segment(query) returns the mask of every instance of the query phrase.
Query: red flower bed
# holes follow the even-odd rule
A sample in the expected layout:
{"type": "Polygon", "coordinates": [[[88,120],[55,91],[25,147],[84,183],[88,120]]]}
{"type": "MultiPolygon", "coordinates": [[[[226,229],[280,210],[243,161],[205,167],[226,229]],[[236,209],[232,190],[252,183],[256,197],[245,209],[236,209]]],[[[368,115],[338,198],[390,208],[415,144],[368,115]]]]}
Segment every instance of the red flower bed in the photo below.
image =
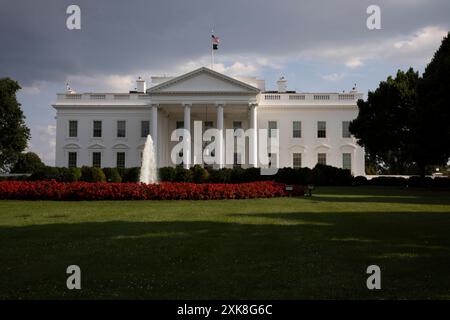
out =
{"type": "Polygon", "coordinates": [[[289,196],[290,195],[304,195],[304,188],[300,186],[294,186],[293,191],[287,192],[284,184],[269,181],[235,184],[210,184],[176,183],[164,182],[157,184],[123,183],[90,183],[84,182],[62,183],[54,181],[37,181],[33,182],[19,181],[4,181],[0,183],[0,199],[33,200],[200,200],[233,199],[264,198],[289,196]]]}

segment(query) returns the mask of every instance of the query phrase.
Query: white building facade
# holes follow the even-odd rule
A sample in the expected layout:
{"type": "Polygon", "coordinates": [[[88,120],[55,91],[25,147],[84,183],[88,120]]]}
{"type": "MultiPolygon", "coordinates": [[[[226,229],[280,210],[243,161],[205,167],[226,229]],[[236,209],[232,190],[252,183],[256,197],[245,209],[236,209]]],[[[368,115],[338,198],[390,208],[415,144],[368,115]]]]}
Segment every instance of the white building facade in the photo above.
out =
{"type": "MultiPolygon", "coordinates": [[[[142,153],[148,133],[152,136],[155,146],[158,167],[175,166],[170,154],[177,141],[171,141],[172,132],[178,128],[188,129],[194,137],[194,121],[201,121],[203,129],[216,128],[223,133],[218,142],[222,147],[219,152],[225,153],[224,139],[226,129],[254,129],[255,135],[258,129],[278,129],[279,139],[279,153],[269,155],[277,167],[313,167],[318,163],[349,169],[353,175],[365,175],[364,151],[348,131],[348,123],[358,115],[357,100],[363,96],[354,90],[346,93],[299,93],[286,90],[286,82],[283,78],[278,81],[278,91],[266,91],[264,81],[253,77],[241,78],[232,78],[207,68],[201,68],[177,77],[152,77],[152,86],[147,90],[145,80],[138,78],[136,90],[128,93],[76,93],[71,91],[57,95],[57,99],[53,106],[56,110],[56,167],[95,166],[104,167],[137,167],[141,165],[142,153]]],[[[248,140],[242,161],[243,168],[252,165],[251,157],[258,158],[258,148],[257,137],[248,140]]],[[[185,167],[190,167],[202,157],[202,151],[195,153],[192,148],[179,155],[185,167]]],[[[223,161],[218,167],[230,166],[223,161]]]]}

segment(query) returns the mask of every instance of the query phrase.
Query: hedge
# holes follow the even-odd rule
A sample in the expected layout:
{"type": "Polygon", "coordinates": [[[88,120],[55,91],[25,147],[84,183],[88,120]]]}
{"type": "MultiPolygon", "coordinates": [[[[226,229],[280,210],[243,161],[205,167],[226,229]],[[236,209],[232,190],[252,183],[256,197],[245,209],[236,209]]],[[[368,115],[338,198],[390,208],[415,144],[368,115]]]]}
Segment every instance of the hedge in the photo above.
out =
{"type": "MultiPolygon", "coordinates": [[[[362,176],[353,177],[349,170],[323,165],[318,165],[312,169],[308,168],[280,168],[275,176],[262,176],[259,168],[240,168],[206,169],[197,165],[189,169],[185,169],[181,167],[165,167],[159,169],[159,180],[165,182],[226,183],[241,183],[268,180],[293,185],[305,185],[312,184],[320,186],[359,186],[363,185],[413,187],[450,187],[450,178],[410,177],[409,179],[400,177],[377,177],[370,180],[362,176]]],[[[46,180],[55,180],[59,182],[74,182],[78,181],[97,182],[139,182],[140,171],[139,167],[115,169],[115,168],[93,169],[89,167],[77,168],[67,168],[45,167],[32,174],[29,178],[23,177],[7,177],[0,180],[27,180],[31,181],[46,180]]]]}

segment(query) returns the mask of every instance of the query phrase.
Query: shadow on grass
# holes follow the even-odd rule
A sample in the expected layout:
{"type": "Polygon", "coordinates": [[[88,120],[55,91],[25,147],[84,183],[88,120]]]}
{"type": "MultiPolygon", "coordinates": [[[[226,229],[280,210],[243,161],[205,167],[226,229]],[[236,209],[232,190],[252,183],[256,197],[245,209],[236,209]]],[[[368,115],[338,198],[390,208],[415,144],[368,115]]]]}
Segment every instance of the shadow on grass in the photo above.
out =
{"type": "Polygon", "coordinates": [[[340,202],[359,203],[363,202],[372,203],[423,204],[448,205],[450,206],[450,189],[435,189],[413,188],[383,187],[347,187],[337,188],[318,187],[314,192],[312,197],[304,197],[310,201],[329,202],[340,202]]]}
{"type": "Polygon", "coordinates": [[[249,299],[380,298],[432,298],[450,295],[450,277],[448,273],[450,262],[450,215],[417,213],[384,214],[380,213],[278,214],[256,214],[228,215],[232,222],[188,221],[158,222],[136,222],[120,221],[66,224],[59,223],[18,227],[0,226],[0,247],[2,258],[0,277],[0,298],[111,298],[192,299],[245,298],[249,299]],[[370,291],[366,289],[366,267],[371,264],[378,264],[382,270],[383,291],[370,291]],[[66,267],[73,264],[80,265],[82,272],[82,291],[70,291],[66,289],[66,267]]]}

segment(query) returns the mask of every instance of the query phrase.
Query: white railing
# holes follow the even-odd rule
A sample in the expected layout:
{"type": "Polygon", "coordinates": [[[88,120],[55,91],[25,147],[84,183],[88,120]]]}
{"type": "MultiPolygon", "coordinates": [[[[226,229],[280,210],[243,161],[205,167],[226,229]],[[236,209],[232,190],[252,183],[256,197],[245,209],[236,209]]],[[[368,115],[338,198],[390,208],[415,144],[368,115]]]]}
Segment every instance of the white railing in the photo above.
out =
{"type": "Polygon", "coordinates": [[[267,100],[280,100],[281,98],[282,97],[278,94],[264,94],[264,99],[267,100]]]}
{"type": "Polygon", "coordinates": [[[77,100],[77,103],[87,103],[92,102],[98,104],[103,104],[128,103],[132,103],[132,101],[146,100],[150,99],[150,95],[140,93],[65,93],[63,94],[57,94],[57,102],[62,103],[66,102],[69,103],[74,100],[77,100]]]}
{"type": "Polygon", "coordinates": [[[259,97],[259,105],[295,105],[302,104],[306,105],[313,104],[322,104],[329,105],[333,104],[344,105],[356,105],[356,101],[363,98],[363,93],[277,93],[262,93],[259,97]]]}

